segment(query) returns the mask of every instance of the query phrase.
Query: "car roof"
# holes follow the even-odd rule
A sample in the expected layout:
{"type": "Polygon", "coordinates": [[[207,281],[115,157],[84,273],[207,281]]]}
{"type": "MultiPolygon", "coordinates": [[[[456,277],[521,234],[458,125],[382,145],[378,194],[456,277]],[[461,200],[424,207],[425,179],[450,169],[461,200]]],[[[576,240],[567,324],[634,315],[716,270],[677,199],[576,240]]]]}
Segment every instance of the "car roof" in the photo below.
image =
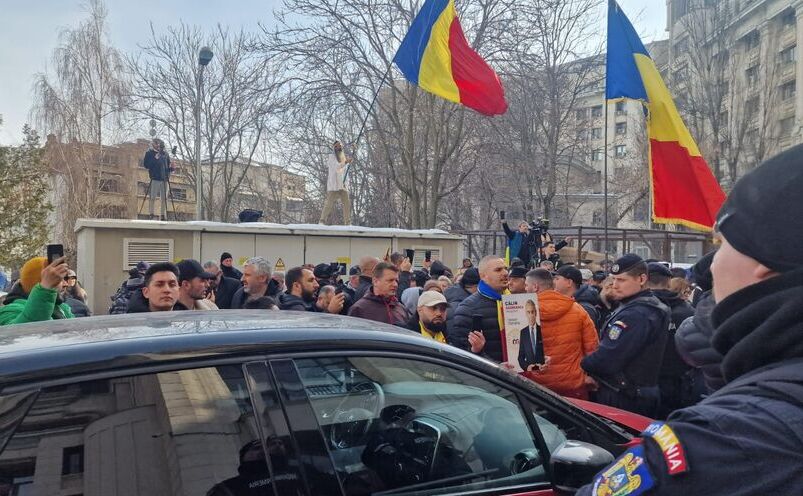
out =
{"type": "Polygon", "coordinates": [[[358,349],[369,349],[424,352],[428,350],[439,355],[448,354],[482,362],[467,352],[424,338],[419,334],[397,327],[362,319],[307,312],[253,310],[227,310],[223,311],[188,311],[148,313],[92,317],[4,326],[0,332],[0,389],[6,390],[10,385],[50,380],[54,377],[64,377],[180,361],[210,359],[271,353],[358,349]]]}

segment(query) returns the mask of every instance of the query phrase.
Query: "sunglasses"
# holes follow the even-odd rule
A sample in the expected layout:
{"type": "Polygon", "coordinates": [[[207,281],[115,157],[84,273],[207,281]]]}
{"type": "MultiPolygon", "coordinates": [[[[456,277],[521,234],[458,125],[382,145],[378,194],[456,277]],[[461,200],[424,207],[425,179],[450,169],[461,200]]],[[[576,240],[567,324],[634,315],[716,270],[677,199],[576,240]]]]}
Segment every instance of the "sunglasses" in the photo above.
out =
{"type": "Polygon", "coordinates": [[[64,279],[66,281],[72,280],[76,280],[77,278],[77,276],[65,276],[64,279]]]}

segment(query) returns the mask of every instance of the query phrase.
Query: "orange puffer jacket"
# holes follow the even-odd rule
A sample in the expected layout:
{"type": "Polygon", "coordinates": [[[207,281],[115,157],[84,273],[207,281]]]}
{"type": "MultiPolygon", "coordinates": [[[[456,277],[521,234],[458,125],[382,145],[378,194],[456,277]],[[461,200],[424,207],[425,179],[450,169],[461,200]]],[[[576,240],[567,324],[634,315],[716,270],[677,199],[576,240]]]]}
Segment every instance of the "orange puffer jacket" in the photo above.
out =
{"type": "Polygon", "coordinates": [[[553,290],[548,290],[538,294],[538,300],[543,338],[544,354],[550,358],[549,364],[543,371],[524,373],[527,377],[560,394],[565,391],[575,390],[583,387],[586,375],[580,366],[581,359],[597,349],[599,341],[595,325],[585,310],[570,297],[565,296],[553,290]]]}

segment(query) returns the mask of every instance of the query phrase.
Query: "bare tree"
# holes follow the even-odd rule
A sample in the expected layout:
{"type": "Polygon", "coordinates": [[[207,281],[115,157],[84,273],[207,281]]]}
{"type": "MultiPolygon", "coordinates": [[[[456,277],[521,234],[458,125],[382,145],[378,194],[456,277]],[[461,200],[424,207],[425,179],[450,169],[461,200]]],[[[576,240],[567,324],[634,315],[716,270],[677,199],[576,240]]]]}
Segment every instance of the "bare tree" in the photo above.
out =
{"type": "MultiPolygon", "coordinates": [[[[391,68],[393,56],[422,2],[391,0],[286,0],[279,16],[279,29],[264,32],[262,50],[271,58],[285,63],[293,90],[293,100],[302,110],[295,117],[316,123],[305,128],[319,134],[318,139],[305,133],[310,142],[296,141],[296,148],[309,150],[301,165],[312,174],[322,173],[322,162],[312,154],[328,150],[323,144],[341,132],[345,142],[354,141],[363,117],[371,111],[367,129],[350,179],[357,182],[356,208],[377,222],[384,223],[373,213],[378,207],[388,221],[415,228],[436,226],[440,221],[439,214],[443,200],[458,190],[477,165],[476,151],[482,140],[475,140],[480,118],[463,107],[441,100],[409,84],[391,68]],[[371,198],[382,201],[369,208],[366,202],[371,198]],[[394,209],[401,214],[400,219],[385,211],[394,209]],[[371,108],[372,95],[379,94],[375,107],[371,108]]],[[[511,0],[483,0],[461,5],[460,15],[473,46],[486,55],[493,56],[497,50],[493,40],[499,39],[513,11],[511,0]]]]}
{"type": "MultiPolygon", "coordinates": [[[[202,46],[210,46],[216,56],[204,71],[204,91],[201,97],[201,122],[203,191],[202,198],[205,216],[210,219],[226,221],[232,217],[232,203],[235,193],[242,186],[260,143],[275,127],[275,115],[281,108],[280,84],[269,61],[250,49],[256,39],[244,31],[235,32],[219,27],[212,33],[204,33],[198,28],[183,24],[168,28],[164,34],[157,34],[151,25],[151,39],[142,46],[138,55],[128,59],[128,66],[133,78],[133,110],[144,120],[155,119],[178,150],[178,157],[195,164],[196,119],[194,111],[197,99],[198,53],[202,46]]],[[[186,171],[191,185],[196,186],[196,172],[194,167],[186,171]]]]}
{"type": "Polygon", "coordinates": [[[62,188],[64,204],[58,206],[60,237],[70,252],[75,248],[74,224],[79,217],[108,217],[110,207],[101,200],[101,190],[114,177],[115,171],[104,165],[104,145],[114,142],[124,135],[125,109],[127,105],[128,86],[121,55],[110,43],[107,31],[107,11],[101,0],[89,0],[88,17],[75,27],[62,30],[59,43],[52,53],[53,71],[35,75],[34,89],[36,101],[32,109],[32,117],[41,131],[55,135],[55,139],[48,140],[48,159],[62,188]]]}

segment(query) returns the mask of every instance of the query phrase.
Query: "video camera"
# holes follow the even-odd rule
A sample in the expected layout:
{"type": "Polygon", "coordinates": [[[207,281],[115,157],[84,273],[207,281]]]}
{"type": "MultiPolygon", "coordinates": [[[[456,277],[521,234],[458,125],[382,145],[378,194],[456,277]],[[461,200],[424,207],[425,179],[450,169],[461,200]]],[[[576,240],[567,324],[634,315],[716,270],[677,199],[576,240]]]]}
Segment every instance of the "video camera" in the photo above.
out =
{"type": "Polygon", "coordinates": [[[531,232],[533,232],[542,236],[548,234],[550,222],[548,219],[544,219],[539,216],[536,221],[531,221],[529,224],[531,232]]]}

